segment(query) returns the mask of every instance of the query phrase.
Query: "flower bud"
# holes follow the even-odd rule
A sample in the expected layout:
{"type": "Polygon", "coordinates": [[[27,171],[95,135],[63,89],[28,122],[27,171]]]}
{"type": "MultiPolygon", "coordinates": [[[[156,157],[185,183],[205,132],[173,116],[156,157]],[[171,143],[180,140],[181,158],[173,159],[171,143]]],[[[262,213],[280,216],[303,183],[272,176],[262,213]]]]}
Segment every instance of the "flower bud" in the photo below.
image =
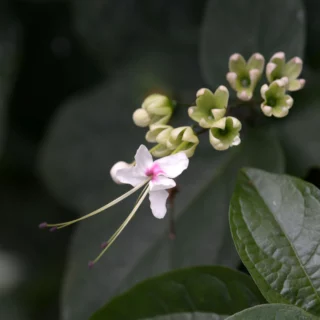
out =
{"type": "Polygon", "coordinates": [[[142,104],[142,108],[146,110],[150,113],[153,114],[162,115],[166,115],[169,113],[168,112],[172,111],[172,104],[170,100],[166,96],[159,94],[152,94],[145,99],[142,104]]]}
{"type": "Polygon", "coordinates": [[[149,125],[156,124],[163,124],[163,125],[167,124],[171,117],[173,110],[173,103],[165,96],[158,94],[152,94],[146,98],[142,104],[142,107],[136,110],[133,115],[133,120],[137,126],[145,127],[149,125]]]}
{"type": "Polygon", "coordinates": [[[229,97],[229,93],[227,88],[223,86],[219,86],[214,94],[208,89],[204,88],[199,90],[197,93],[196,106],[193,106],[188,109],[188,113],[191,119],[198,122],[201,127],[206,128],[210,128],[214,122],[220,119],[225,115],[229,97]]]}
{"type": "Polygon", "coordinates": [[[146,137],[145,137],[147,141],[153,143],[157,142],[161,144],[165,144],[166,140],[169,138],[170,132],[171,132],[173,128],[172,127],[167,125],[156,124],[150,126],[150,130],[147,132],[146,137]]]}
{"type": "Polygon", "coordinates": [[[140,108],[136,110],[135,111],[133,114],[133,120],[136,125],[140,127],[147,127],[150,123],[151,120],[147,111],[141,108],[140,108]]]}
{"type": "Polygon", "coordinates": [[[111,178],[112,178],[115,183],[120,184],[122,183],[117,179],[116,174],[117,171],[121,169],[129,168],[133,165],[128,163],[127,163],[123,161],[120,161],[113,165],[113,166],[110,171],[111,178]]]}
{"type": "Polygon", "coordinates": [[[261,77],[263,70],[265,61],[263,56],[258,53],[253,54],[249,59],[247,63],[241,54],[236,53],[231,56],[229,60],[229,71],[226,76],[227,80],[232,88],[237,92],[237,97],[243,101],[247,101],[251,99],[253,95],[253,92],[257,84],[261,77]]]}
{"type": "Polygon", "coordinates": [[[171,131],[169,139],[168,139],[166,144],[168,148],[172,150],[176,153],[177,152],[183,151],[188,157],[192,157],[196,148],[199,143],[199,139],[198,138],[195,134],[192,128],[190,127],[184,126],[186,127],[182,127],[176,128],[171,131]]]}
{"type": "Polygon", "coordinates": [[[153,156],[159,158],[161,158],[170,155],[172,152],[172,150],[168,148],[167,148],[166,144],[158,144],[150,151],[153,156]]]}
{"type": "Polygon", "coordinates": [[[288,113],[293,104],[293,100],[291,96],[286,94],[286,89],[288,85],[288,79],[289,78],[285,77],[274,81],[269,86],[266,84],[261,87],[261,95],[264,100],[261,105],[261,109],[264,114],[269,117],[274,116],[278,118],[285,117],[288,113]]]}
{"type": "Polygon", "coordinates": [[[286,58],[284,52],[278,52],[272,56],[269,62],[266,67],[266,74],[269,84],[276,80],[280,79],[284,77],[288,78],[287,90],[291,91],[295,91],[299,90],[303,88],[305,84],[305,79],[298,79],[298,78],[302,71],[303,65],[303,61],[299,57],[295,57],[290,60],[286,63],[286,58]]]}
{"type": "Polygon", "coordinates": [[[209,138],[210,142],[214,149],[219,150],[225,150],[233,146],[239,145],[241,141],[240,138],[239,133],[242,127],[241,122],[237,119],[233,117],[224,117],[215,123],[209,131],[209,138]]]}

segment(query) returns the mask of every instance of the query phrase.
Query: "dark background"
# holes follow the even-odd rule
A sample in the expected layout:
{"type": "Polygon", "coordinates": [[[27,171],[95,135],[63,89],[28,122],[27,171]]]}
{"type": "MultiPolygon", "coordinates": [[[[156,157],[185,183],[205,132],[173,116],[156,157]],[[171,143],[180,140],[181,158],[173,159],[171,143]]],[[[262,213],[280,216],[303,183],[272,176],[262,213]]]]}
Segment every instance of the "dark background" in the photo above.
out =
{"type": "MultiPolygon", "coordinates": [[[[100,17],[85,22],[85,14],[91,15],[92,6],[100,6],[102,1],[93,1],[91,5],[84,0],[82,5],[74,6],[67,1],[1,1],[0,25],[5,31],[13,22],[14,34],[4,32],[3,41],[14,42],[16,47],[14,61],[6,60],[5,64],[12,64],[12,73],[8,78],[4,66],[1,82],[10,81],[11,85],[8,95],[2,102],[6,111],[3,117],[4,145],[0,163],[1,186],[0,215],[0,285],[3,289],[0,293],[0,319],[33,319],[59,319],[59,295],[69,238],[74,228],[67,229],[56,238],[54,234],[41,232],[37,229],[38,223],[46,219],[57,221],[70,219],[77,216],[73,210],[63,205],[44,185],[37,169],[37,158],[39,149],[43,143],[52,118],[67,98],[74,94],[88,91],[100,82],[112,79],[114,72],[133,59],[143,50],[156,50],[160,46],[164,52],[172,50],[189,50],[191,55],[197,48],[197,33],[200,26],[206,0],[195,1],[149,1],[143,0],[136,4],[134,0],[120,1],[110,1],[110,5],[100,12],[100,17]],[[106,36],[105,43],[103,32],[107,26],[106,36]],[[79,9],[79,14],[75,16],[74,11],[79,9]],[[6,279],[9,283],[6,288],[4,284],[6,279]],[[108,51],[100,47],[107,46],[108,51]]],[[[316,77],[320,68],[319,15],[320,5],[316,1],[306,0],[307,20],[307,45],[305,51],[305,61],[316,77]]],[[[305,178],[320,186],[320,172],[314,167],[305,178]]],[[[11,48],[1,47],[7,51],[0,53],[12,56],[11,48]]],[[[190,66],[188,77],[198,76],[193,74],[194,67],[190,66]]],[[[240,264],[239,269],[244,269],[240,264]]]]}

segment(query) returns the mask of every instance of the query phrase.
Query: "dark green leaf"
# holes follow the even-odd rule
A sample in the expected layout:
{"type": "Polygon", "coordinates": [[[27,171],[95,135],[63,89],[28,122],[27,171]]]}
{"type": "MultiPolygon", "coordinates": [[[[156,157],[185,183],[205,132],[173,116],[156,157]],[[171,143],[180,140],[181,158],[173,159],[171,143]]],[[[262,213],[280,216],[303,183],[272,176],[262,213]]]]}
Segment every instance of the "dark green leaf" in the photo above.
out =
{"type": "Polygon", "coordinates": [[[190,312],[210,312],[220,315],[232,314],[253,306],[265,302],[253,281],[246,275],[237,271],[223,267],[217,266],[209,266],[207,267],[197,267],[179,270],[165,274],[138,284],[127,292],[113,299],[91,317],[92,320],[114,319],[115,320],[136,320],[153,317],[159,315],[167,315],[175,313],[190,312]]]}
{"type": "Polygon", "coordinates": [[[245,310],[234,315],[230,317],[226,318],[226,320],[272,320],[270,319],[279,320],[314,320],[318,319],[318,318],[310,314],[299,308],[293,306],[280,304],[271,304],[265,305],[258,306],[245,310]]]}
{"type": "Polygon", "coordinates": [[[263,0],[209,0],[205,13],[201,37],[201,65],[203,74],[210,85],[214,88],[225,82],[226,73],[228,72],[228,60],[231,54],[238,52],[242,54],[247,58],[254,52],[261,52],[268,60],[273,53],[279,51],[284,51],[289,58],[296,55],[302,57],[303,55],[305,40],[305,27],[304,10],[300,0],[271,0],[267,1],[263,0]]]}
{"type": "Polygon", "coordinates": [[[320,315],[320,251],[319,247],[320,239],[320,192],[316,187],[299,179],[284,175],[277,175],[254,169],[243,169],[239,174],[236,186],[230,206],[230,222],[232,235],[241,259],[248,269],[263,294],[270,303],[274,302],[292,304],[302,308],[316,315],[320,315]]]}
{"type": "Polygon", "coordinates": [[[159,316],[150,318],[142,319],[145,320],[222,320],[226,319],[226,316],[221,316],[210,313],[200,313],[197,312],[193,313],[182,313],[172,314],[164,316],[159,316]]]}

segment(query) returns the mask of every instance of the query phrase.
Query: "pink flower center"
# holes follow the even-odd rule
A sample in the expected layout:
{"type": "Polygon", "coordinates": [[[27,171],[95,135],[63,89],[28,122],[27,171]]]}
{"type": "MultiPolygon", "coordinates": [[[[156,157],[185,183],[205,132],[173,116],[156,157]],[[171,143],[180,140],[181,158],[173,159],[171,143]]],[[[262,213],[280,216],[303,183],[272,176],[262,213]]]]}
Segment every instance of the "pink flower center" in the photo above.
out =
{"type": "Polygon", "coordinates": [[[156,180],[157,176],[163,173],[163,171],[157,163],[154,163],[151,167],[146,170],[145,174],[146,174],[149,178],[150,176],[152,181],[156,180]]]}

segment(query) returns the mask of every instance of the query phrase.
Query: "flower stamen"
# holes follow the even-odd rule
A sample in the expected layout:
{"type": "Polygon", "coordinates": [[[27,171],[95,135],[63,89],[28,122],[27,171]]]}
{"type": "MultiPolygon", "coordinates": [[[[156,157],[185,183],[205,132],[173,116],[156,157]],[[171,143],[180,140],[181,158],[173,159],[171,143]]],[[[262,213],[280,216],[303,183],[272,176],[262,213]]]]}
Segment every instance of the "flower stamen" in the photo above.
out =
{"type": "Polygon", "coordinates": [[[86,219],[95,215],[111,207],[120,202],[138,190],[146,184],[149,180],[147,180],[133,188],[121,196],[100,208],[88,214],[77,219],[72,220],[67,222],[54,224],[49,224],[45,222],[41,223],[38,227],[42,229],[45,228],[50,228],[50,231],[56,231],[57,229],[61,229],[86,219]]]}
{"type": "Polygon", "coordinates": [[[94,264],[98,262],[103,255],[117,238],[131,220],[134,216],[138,209],[139,208],[149,192],[149,186],[143,190],[139,196],[139,199],[131,212],[125,220],[117,230],[110,238],[108,241],[104,242],[102,246],[104,248],[101,252],[93,261],[89,261],[88,265],[90,269],[94,264]]]}

